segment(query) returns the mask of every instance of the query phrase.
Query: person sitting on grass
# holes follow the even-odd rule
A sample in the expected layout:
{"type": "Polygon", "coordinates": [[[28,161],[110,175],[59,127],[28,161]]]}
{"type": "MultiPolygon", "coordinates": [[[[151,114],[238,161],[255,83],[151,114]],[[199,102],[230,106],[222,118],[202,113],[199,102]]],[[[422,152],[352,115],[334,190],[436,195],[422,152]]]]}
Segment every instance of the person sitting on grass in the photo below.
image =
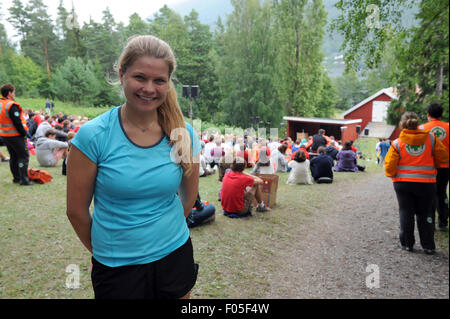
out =
{"type": "Polygon", "coordinates": [[[251,174],[274,174],[274,168],[272,164],[268,155],[268,148],[265,147],[260,149],[259,154],[258,160],[254,166],[253,171],[252,169],[251,174]]]}
{"type": "Polygon", "coordinates": [[[209,170],[207,167],[206,161],[204,155],[203,156],[203,151],[202,149],[200,156],[199,174],[199,177],[205,177],[215,173],[215,171],[213,170],[209,170]]]}
{"type": "Polygon", "coordinates": [[[264,183],[262,179],[256,176],[243,172],[247,164],[243,158],[236,156],[230,169],[233,171],[226,173],[222,181],[221,198],[221,204],[225,215],[231,215],[244,216],[251,215],[251,204],[254,198],[258,203],[256,210],[258,212],[266,212],[270,209],[267,208],[262,200],[260,186],[264,183]]]}
{"type": "Polygon", "coordinates": [[[271,152],[270,160],[274,167],[276,173],[281,172],[287,172],[288,170],[288,165],[287,167],[288,162],[285,158],[285,153],[288,147],[286,144],[281,144],[278,148],[272,151],[271,152]]]}
{"type": "Polygon", "coordinates": [[[322,146],[317,149],[319,156],[312,158],[310,162],[310,168],[312,176],[317,183],[332,183],[333,179],[333,170],[332,172],[333,164],[333,159],[326,154],[326,148],[322,146]]]}
{"type": "Polygon", "coordinates": [[[294,160],[290,161],[288,165],[291,169],[289,177],[286,184],[313,184],[310,171],[310,161],[307,159],[303,150],[298,150],[294,156],[294,160]]]}
{"type": "Polygon", "coordinates": [[[358,172],[357,161],[357,157],[355,152],[353,151],[352,146],[353,143],[350,141],[346,141],[341,151],[340,150],[336,157],[338,162],[336,164],[333,169],[334,171],[341,172],[358,172]]]}
{"type": "Polygon", "coordinates": [[[56,133],[54,129],[50,129],[45,132],[45,137],[38,139],[36,143],[36,157],[38,162],[40,166],[47,167],[53,167],[57,165],[60,159],[67,157],[68,143],[66,142],[56,141],[56,133]]]}

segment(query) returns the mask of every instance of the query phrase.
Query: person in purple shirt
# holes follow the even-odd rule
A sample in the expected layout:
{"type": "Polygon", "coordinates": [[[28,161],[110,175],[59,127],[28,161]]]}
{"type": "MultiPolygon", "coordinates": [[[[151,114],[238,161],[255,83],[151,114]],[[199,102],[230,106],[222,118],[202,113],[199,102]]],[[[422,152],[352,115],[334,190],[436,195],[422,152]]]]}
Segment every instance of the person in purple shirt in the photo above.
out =
{"type": "Polygon", "coordinates": [[[357,158],[356,154],[352,149],[352,144],[350,141],[346,141],[341,151],[340,150],[336,157],[337,158],[337,162],[333,169],[334,171],[339,172],[358,172],[357,162],[357,158]]]}

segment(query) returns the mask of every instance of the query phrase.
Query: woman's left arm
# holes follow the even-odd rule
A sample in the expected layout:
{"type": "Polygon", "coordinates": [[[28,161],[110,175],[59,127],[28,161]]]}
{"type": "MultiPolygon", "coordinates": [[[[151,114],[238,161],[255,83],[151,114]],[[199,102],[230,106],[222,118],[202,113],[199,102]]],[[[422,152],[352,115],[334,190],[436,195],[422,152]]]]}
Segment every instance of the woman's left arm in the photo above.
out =
{"type": "Polygon", "coordinates": [[[400,158],[399,154],[394,145],[391,145],[387,154],[385,157],[385,165],[384,163],[385,171],[385,176],[392,178],[396,176],[398,163],[400,158]]]}
{"type": "Polygon", "coordinates": [[[191,174],[189,176],[183,175],[179,190],[179,194],[184,210],[184,214],[186,218],[191,211],[193,207],[196,200],[198,194],[199,178],[199,155],[197,155],[193,162],[191,170],[191,174]]]}

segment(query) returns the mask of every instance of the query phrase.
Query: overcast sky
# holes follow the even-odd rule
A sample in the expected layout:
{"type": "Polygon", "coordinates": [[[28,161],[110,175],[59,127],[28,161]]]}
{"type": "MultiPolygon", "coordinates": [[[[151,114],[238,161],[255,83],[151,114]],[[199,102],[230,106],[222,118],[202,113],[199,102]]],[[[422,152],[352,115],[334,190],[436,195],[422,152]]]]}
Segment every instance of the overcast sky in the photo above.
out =
{"type": "MultiPolygon", "coordinates": [[[[82,26],[84,22],[88,22],[90,17],[96,22],[100,22],[102,17],[102,11],[108,6],[116,22],[123,22],[127,25],[129,16],[136,12],[144,19],[152,16],[156,12],[165,4],[172,8],[176,5],[190,1],[188,0],[63,0],[64,5],[67,10],[70,11],[73,3],[74,7],[79,19],[80,25],[82,26]]],[[[8,9],[11,7],[13,0],[0,0],[2,11],[4,15],[2,21],[6,27],[9,38],[15,35],[15,31],[6,20],[9,15],[8,9]]],[[[49,14],[54,21],[56,18],[57,8],[59,4],[60,0],[42,0],[47,5],[49,14]]],[[[28,3],[28,1],[23,1],[24,3],[28,3]]]]}

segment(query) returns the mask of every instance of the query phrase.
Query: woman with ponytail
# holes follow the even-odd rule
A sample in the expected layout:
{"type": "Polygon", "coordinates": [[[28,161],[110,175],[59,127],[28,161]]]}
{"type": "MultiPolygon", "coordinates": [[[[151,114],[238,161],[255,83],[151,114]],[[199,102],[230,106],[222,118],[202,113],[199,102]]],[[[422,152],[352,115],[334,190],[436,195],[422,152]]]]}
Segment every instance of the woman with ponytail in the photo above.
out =
{"type": "Polygon", "coordinates": [[[67,165],[67,215],[83,245],[92,253],[92,272],[91,276],[95,297],[99,299],[165,299],[188,298],[197,278],[197,266],[194,262],[189,230],[185,219],[193,207],[198,191],[200,145],[196,134],[191,126],[185,122],[177,100],[177,96],[172,79],[176,66],[174,54],[168,44],[154,36],[133,36],[127,43],[118,61],[118,73],[125,98],[125,103],[103,114],[82,126],[72,142],[72,149],[67,165]],[[94,197],[93,217],[88,210],[94,197]]]}
{"type": "Polygon", "coordinates": [[[441,141],[435,137],[433,133],[418,128],[419,122],[418,116],[412,112],[405,112],[402,116],[400,123],[402,130],[398,139],[393,142],[385,158],[385,176],[392,178],[399,206],[400,224],[400,241],[402,249],[412,252],[415,243],[414,234],[414,219],[416,215],[421,245],[427,255],[435,253],[434,226],[432,215],[432,205],[436,187],[436,167],[441,163],[448,161],[449,155],[441,141]]]}

